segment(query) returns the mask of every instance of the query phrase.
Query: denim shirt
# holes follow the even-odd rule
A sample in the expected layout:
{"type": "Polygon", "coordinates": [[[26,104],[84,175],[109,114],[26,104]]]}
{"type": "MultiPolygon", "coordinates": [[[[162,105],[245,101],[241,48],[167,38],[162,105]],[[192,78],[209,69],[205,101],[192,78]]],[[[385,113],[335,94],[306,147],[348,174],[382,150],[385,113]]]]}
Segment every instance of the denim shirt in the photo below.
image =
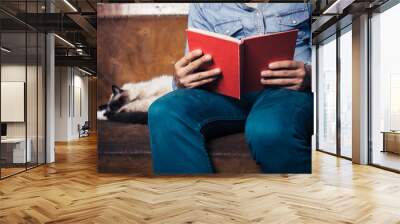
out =
{"type": "MultiPolygon", "coordinates": [[[[231,36],[239,39],[250,36],[286,31],[294,29],[299,29],[296,45],[294,60],[301,61],[307,64],[311,64],[311,9],[310,3],[258,3],[256,8],[250,7],[243,3],[192,3],[189,8],[188,23],[188,27],[201,29],[222,34],[231,36]]],[[[185,51],[187,52],[187,46],[185,51]]]]}

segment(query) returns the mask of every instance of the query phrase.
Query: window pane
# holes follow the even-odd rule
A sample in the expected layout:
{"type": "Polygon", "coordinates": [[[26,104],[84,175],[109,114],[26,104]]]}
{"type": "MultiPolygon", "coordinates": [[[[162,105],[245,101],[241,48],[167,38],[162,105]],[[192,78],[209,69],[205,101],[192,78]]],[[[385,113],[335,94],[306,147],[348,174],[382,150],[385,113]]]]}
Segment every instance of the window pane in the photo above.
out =
{"type": "Polygon", "coordinates": [[[45,163],[45,85],[45,59],[46,55],[45,48],[45,34],[39,32],[38,39],[39,37],[38,44],[38,80],[37,78],[38,84],[38,160],[38,164],[42,164],[45,163]]]}
{"type": "Polygon", "coordinates": [[[318,53],[318,103],[319,107],[318,112],[318,148],[321,150],[333,153],[336,153],[336,41],[334,38],[333,40],[319,46],[318,53]]]}
{"type": "MultiPolygon", "coordinates": [[[[314,93],[313,104],[316,105],[317,105],[317,101],[316,97],[317,87],[317,49],[315,45],[313,45],[312,48],[312,92],[314,93]]],[[[312,137],[312,149],[315,150],[316,148],[316,136],[317,124],[318,126],[317,121],[316,116],[317,118],[317,113],[316,106],[314,106],[313,116],[314,114],[313,123],[313,129],[315,130],[312,137]]]]}
{"type": "Polygon", "coordinates": [[[398,56],[400,49],[400,29],[397,22],[400,21],[400,5],[397,5],[392,8],[380,14],[374,15],[372,19],[372,69],[371,86],[372,90],[371,103],[371,117],[372,123],[371,127],[372,141],[372,163],[394,169],[400,170],[400,107],[399,103],[400,87],[400,70],[398,56]]]}
{"type": "Polygon", "coordinates": [[[38,146],[37,142],[38,122],[37,118],[38,116],[38,112],[37,108],[38,102],[38,97],[37,93],[38,89],[37,87],[38,75],[38,69],[37,64],[38,60],[37,53],[37,43],[38,39],[37,33],[32,31],[28,31],[27,36],[27,49],[28,47],[27,56],[27,78],[26,82],[27,90],[26,100],[27,106],[26,108],[27,112],[27,138],[31,153],[27,164],[28,168],[33,167],[37,165],[37,161],[38,155],[37,150],[38,146]]]}
{"type": "Polygon", "coordinates": [[[351,30],[341,35],[340,40],[340,70],[341,68],[340,77],[340,109],[341,133],[340,131],[341,137],[340,136],[341,141],[341,155],[347,157],[352,158],[352,34],[351,30]]]}
{"type": "Polygon", "coordinates": [[[31,157],[30,144],[32,142],[26,140],[26,131],[25,106],[26,76],[27,72],[26,59],[26,34],[24,30],[16,31],[11,31],[1,30],[1,78],[0,76],[1,84],[1,103],[0,107],[1,113],[1,121],[4,131],[2,137],[0,149],[1,151],[0,166],[2,178],[25,170],[26,162],[30,162],[31,157]]]}

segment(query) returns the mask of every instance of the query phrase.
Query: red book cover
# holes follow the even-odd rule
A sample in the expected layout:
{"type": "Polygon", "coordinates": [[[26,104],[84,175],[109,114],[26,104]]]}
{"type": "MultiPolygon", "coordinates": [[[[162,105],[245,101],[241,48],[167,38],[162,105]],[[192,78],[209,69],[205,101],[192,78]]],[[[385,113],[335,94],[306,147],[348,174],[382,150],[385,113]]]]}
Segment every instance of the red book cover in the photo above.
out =
{"type": "Polygon", "coordinates": [[[260,83],[261,75],[261,71],[267,69],[269,63],[282,60],[292,60],[295,49],[297,34],[297,30],[250,37],[239,40],[232,37],[206,31],[192,28],[187,30],[187,36],[189,51],[197,49],[201,49],[203,53],[212,55],[213,59],[211,64],[201,68],[201,70],[208,70],[214,68],[221,68],[221,77],[216,81],[206,87],[210,90],[221,94],[240,99],[241,95],[250,92],[261,90],[264,86],[260,83]]]}

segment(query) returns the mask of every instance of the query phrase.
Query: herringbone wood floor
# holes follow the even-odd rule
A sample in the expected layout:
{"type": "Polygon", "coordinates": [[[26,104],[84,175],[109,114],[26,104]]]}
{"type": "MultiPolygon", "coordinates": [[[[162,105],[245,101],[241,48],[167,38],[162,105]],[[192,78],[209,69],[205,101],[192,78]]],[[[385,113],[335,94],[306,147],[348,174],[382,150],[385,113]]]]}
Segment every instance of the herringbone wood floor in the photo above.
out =
{"type": "Polygon", "coordinates": [[[366,166],[353,165],[348,161],[317,152],[313,155],[313,175],[248,175],[224,177],[180,177],[152,178],[136,177],[125,175],[102,174],[96,173],[96,139],[92,137],[79,141],[61,144],[57,144],[57,163],[40,167],[10,178],[0,181],[0,223],[211,223],[400,223],[400,175],[375,168],[366,166]]]}

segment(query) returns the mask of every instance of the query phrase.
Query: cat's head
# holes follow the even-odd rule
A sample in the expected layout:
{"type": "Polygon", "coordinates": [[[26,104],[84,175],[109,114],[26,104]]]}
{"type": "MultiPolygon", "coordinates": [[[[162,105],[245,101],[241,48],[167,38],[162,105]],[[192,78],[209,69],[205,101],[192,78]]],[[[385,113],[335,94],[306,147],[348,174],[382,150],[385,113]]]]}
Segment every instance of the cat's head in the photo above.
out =
{"type": "Polygon", "coordinates": [[[120,109],[129,102],[129,95],[127,91],[115,85],[112,85],[112,93],[108,102],[106,112],[109,113],[115,113],[119,112],[120,109]]]}

